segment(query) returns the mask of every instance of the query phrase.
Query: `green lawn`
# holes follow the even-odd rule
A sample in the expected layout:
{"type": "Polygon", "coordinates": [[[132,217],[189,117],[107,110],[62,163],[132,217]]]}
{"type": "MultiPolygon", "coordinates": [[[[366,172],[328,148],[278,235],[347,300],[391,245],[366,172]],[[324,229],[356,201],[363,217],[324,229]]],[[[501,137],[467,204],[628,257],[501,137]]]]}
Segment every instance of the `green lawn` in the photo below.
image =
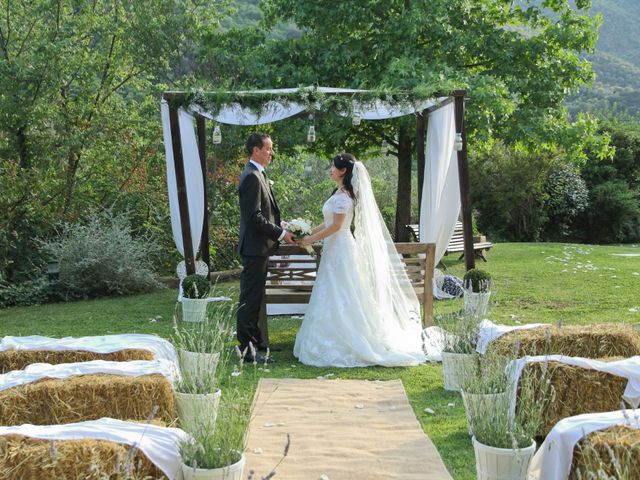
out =
{"type": "MultiPolygon", "coordinates": [[[[499,244],[491,250],[488,263],[478,262],[478,266],[489,271],[498,284],[491,319],[497,323],[557,322],[560,318],[566,323],[625,322],[640,325],[640,256],[619,256],[614,254],[640,254],[640,245],[610,246],[593,246],[557,244],[499,244]]],[[[292,355],[292,346],[301,320],[286,317],[269,320],[272,343],[282,346],[284,350],[275,354],[277,363],[256,371],[257,376],[311,378],[332,373],[335,377],[380,380],[401,378],[417,416],[425,431],[436,445],[453,477],[457,479],[475,479],[475,465],[460,395],[443,391],[441,366],[429,364],[412,368],[380,368],[335,369],[307,367],[297,362],[292,355]],[[429,406],[436,414],[424,413],[429,406]]],[[[170,335],[176,292],[167,290],[145,295],[0,310],[0,335],[19,335],[76,336],[115,333],[156,333],[163,336],[170,335]]],[[[456,257],[445,257],[448,273],[462,277],[464,266],[456,257]]],[[[460,299],[436,303],[436,314],[457,310],[461,307],[460,299]]],[[[225,294],[237,299],[237,281],[218,285],[217,295],[225,294]]]]}

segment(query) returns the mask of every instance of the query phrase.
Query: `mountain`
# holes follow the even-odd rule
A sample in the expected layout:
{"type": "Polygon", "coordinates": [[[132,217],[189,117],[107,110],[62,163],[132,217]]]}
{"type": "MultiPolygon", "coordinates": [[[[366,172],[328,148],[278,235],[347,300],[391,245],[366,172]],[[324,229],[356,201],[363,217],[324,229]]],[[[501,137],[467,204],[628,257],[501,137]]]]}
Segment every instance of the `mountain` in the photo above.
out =
{"type": "Polygon", "coordinates": [[[580,92],[568,100],[569,111],[588,111],[617,110],[632,114],[640,114],[640,0],[593,0],[591,12],[594,14],[599,13],[602,17],[603,23],[599,32],[599,37],[594,54],[586,56],[592,63],[593,69],[596,74],[596,80],[592,86],[582,88],[580,92]]]}

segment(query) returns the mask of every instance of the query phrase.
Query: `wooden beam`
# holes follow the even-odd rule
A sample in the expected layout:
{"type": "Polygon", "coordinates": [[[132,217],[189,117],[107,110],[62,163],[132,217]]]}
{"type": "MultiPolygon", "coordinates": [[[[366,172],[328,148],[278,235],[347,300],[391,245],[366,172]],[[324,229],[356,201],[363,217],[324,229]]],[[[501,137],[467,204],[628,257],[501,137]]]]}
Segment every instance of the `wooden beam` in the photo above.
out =
{"type": "Polygon", "coordinates": [[[453,102],[454,101],[454,97],[449,96],[449,97],[445,99],[445,100],[430,107],[425,110],[426,114],[428,115],[441,108],[453,102]]]}
{"type": "Polygon", "coordinates": [[[464,98],[466,94],[465,90],[454,91],[455,101],[455,116],[456,132],[461,133],[462,141],[462,149],[457,152],[457,156],[459,173],[459,181],[461,201],[464,247],[465,267],[467,271],[475,267],[475,258],[473,246],[473,237],[469,173],[467,153],[466,131],[464,121],[464,98]]]}
{"type": "Polygon", "coordinates": [[[204,197],[204,218],[200,246],[200,252],[202,260],[207,264],[208,270],[207,278],[210,280],[210,274],[211,270],[209,246],[209,223],[210,213],[208,201],[207,174],[206,149],[206,126],[205,117],[199,113],[195,115],[196,120],[198,143],[198,148],[203,179],[204,197]]]}
{"type": "Polygon", "coordinates": [[[170,127],[172,139],[172,147],[177,189],[181,226],[181,230],[186,269],[188,275],[195,273],[195,261],[192,243],[192,237],[190,227],[190,222],[188,200],[186,189],[186,183],[183,157],[181,145],[181,138],[179,122],[178,110],[169,107],[170,122],[170,127]]]}

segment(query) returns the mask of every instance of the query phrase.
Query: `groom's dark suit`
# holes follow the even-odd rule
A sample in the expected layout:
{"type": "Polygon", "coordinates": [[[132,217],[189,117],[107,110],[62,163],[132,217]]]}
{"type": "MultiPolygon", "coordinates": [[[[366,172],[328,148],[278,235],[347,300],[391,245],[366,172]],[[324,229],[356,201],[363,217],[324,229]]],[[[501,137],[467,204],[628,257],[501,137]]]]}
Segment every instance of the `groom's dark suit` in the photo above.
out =
{"type": "Polygon", "coordinates": [[[278,247],[283,230],[280,226],[280,213],[268,180],[250,161],[246,166],[240,178],[239,188],[240,210],[240,235],[238,251],[243,260],[243,270],[241,274],[239,306],[237,318],[237,336],[242,350],[251,342],[257,348],[262,342],[258,324],[259,312],[263,298],[266,279],[268,258],[278,247]]]}

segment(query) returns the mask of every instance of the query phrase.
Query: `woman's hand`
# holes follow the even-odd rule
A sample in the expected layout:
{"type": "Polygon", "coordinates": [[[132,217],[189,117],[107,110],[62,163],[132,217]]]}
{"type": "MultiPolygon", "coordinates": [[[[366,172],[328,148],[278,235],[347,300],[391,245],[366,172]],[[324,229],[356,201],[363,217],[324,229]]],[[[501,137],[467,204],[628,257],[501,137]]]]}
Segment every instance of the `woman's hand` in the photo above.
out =
{"type": "Polygon", "coordinates": [[[312,244],[312,242],[307,239],[311,238],[308,236],[306,236],[297,241],[298,245],[303,247],[312,244]]]}

